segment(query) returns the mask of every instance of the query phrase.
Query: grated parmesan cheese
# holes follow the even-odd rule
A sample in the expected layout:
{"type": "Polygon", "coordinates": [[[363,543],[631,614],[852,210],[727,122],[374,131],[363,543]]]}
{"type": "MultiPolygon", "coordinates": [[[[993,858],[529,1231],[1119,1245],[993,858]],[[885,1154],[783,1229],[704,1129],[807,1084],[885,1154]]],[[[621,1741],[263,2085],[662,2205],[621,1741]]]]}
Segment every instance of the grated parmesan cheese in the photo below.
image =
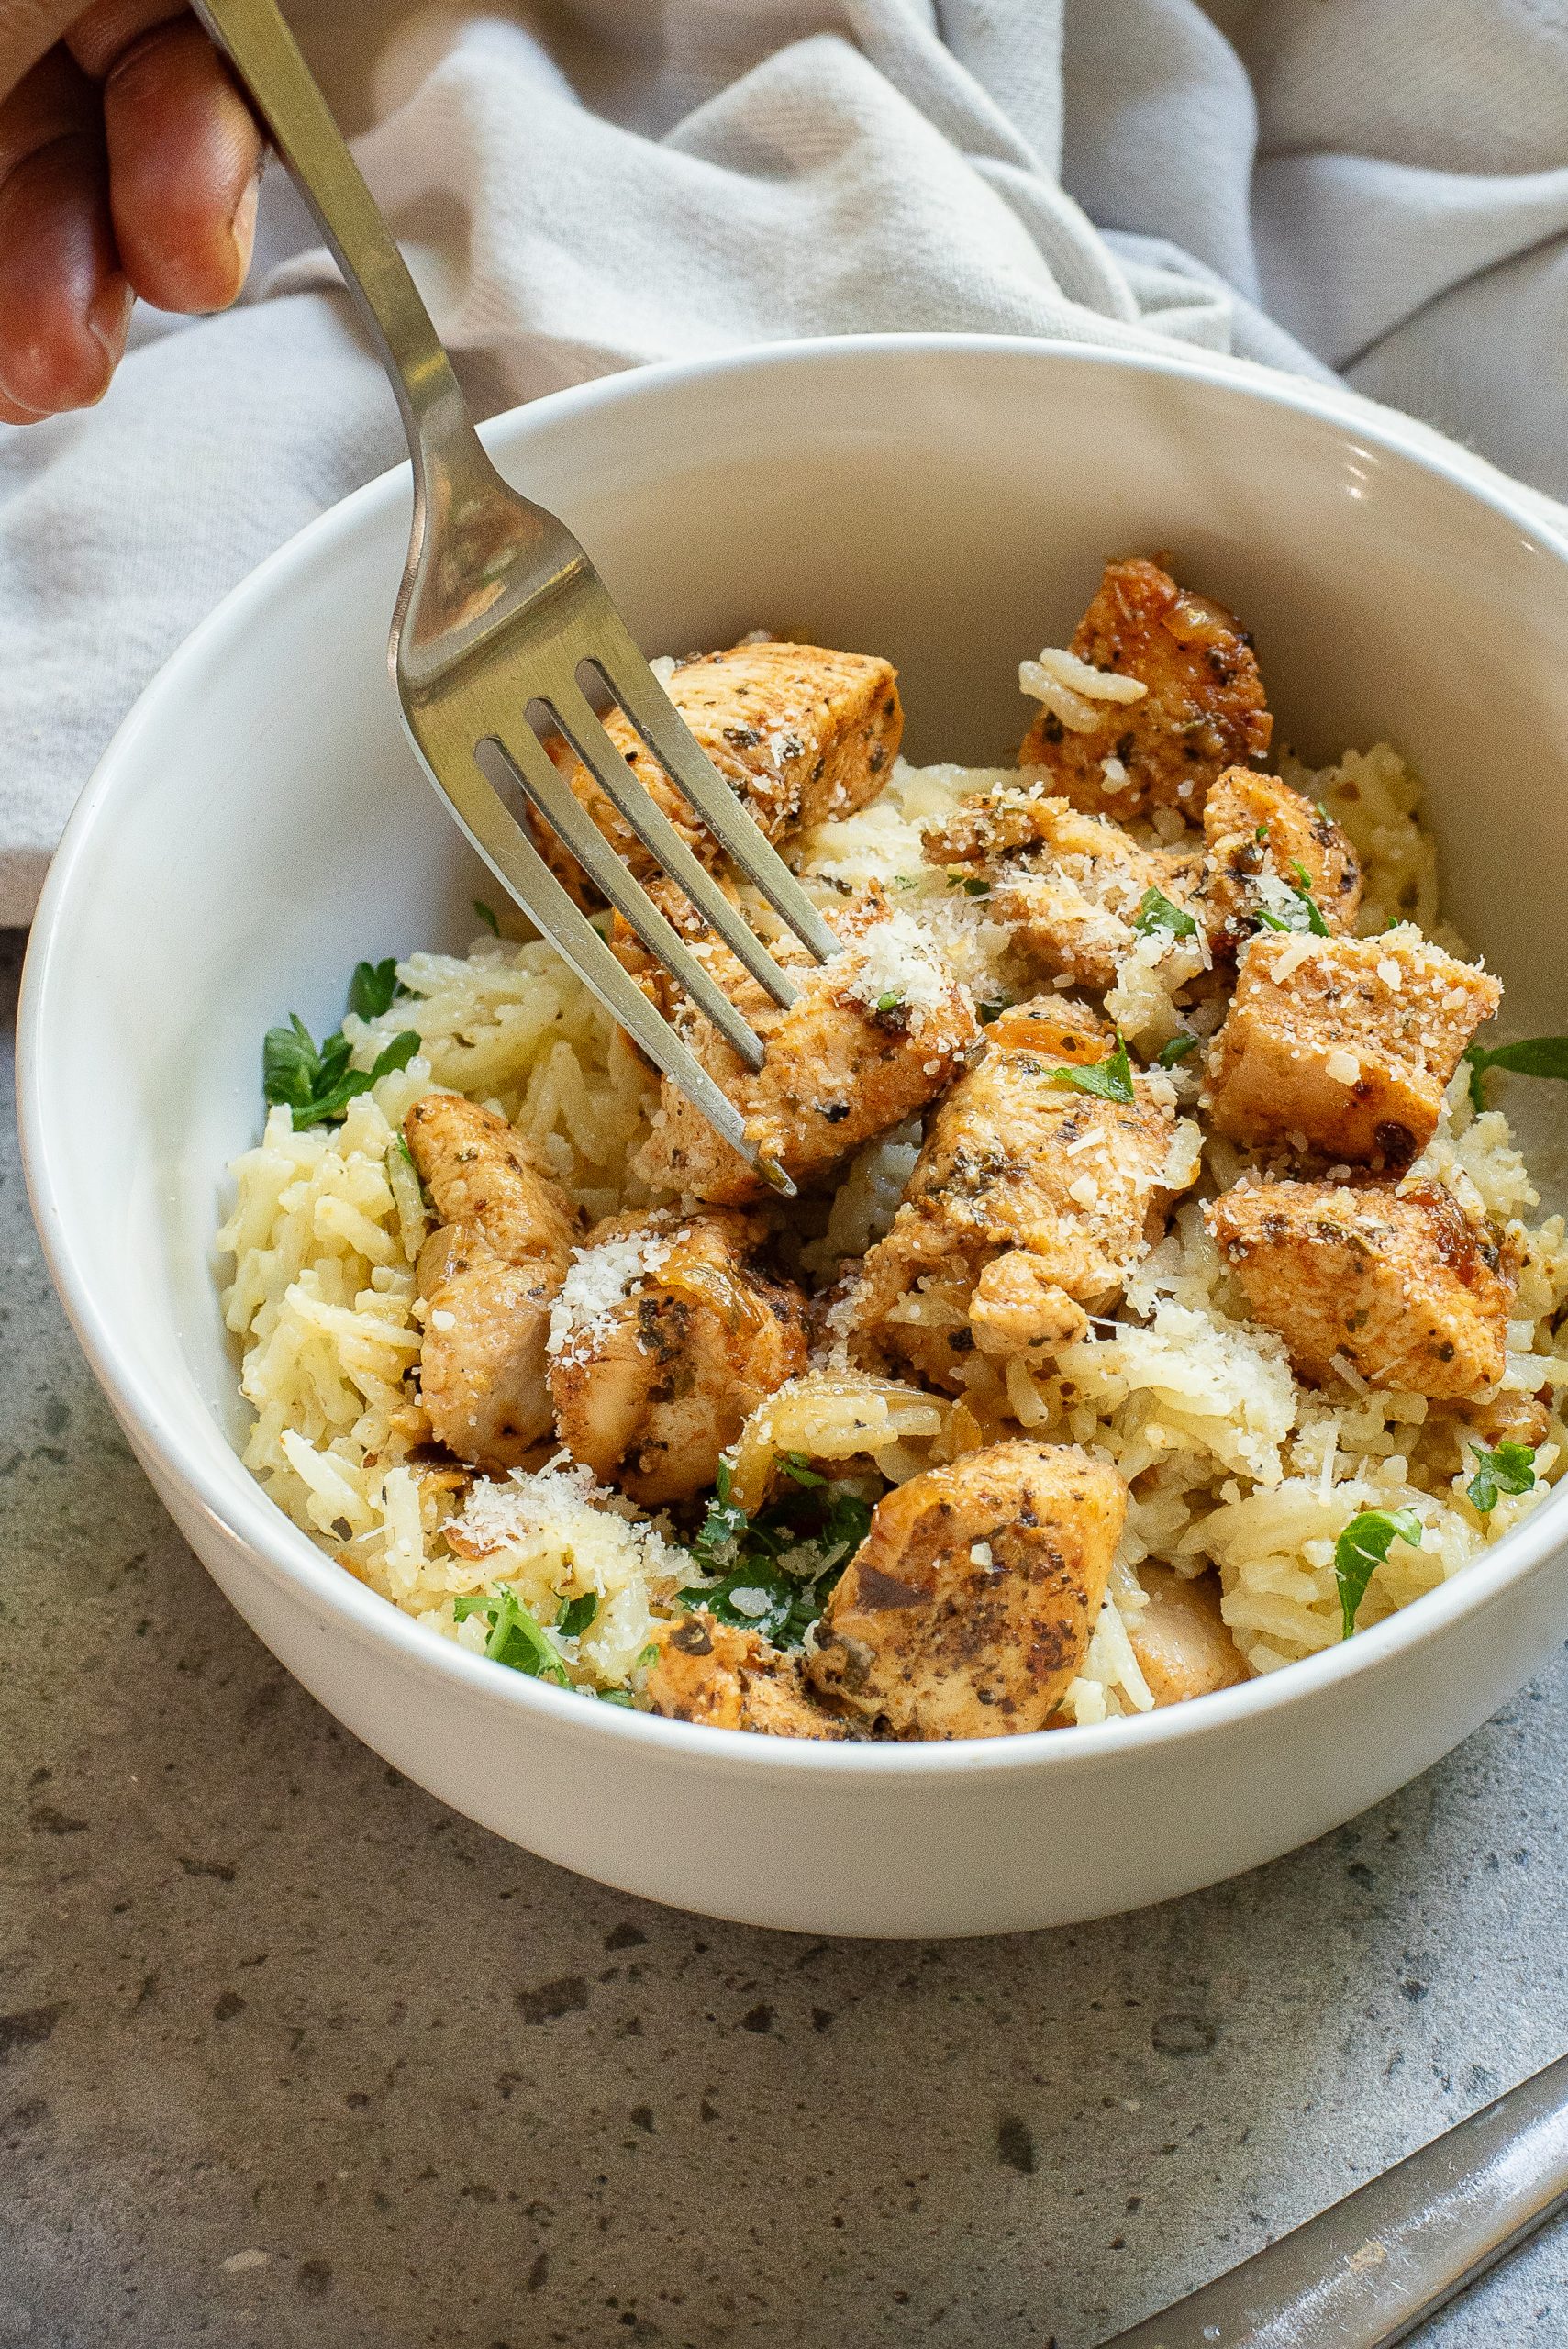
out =
{"type": "Polygon", "coordinates": [[[551,1356],[581,1360],[606,1333],[617,1308],[645,1277],[657,1271],[671,1254],[671,1241],[645,1232],[577,1250],[560,1292],[552,1304],[547,1349],[551,1356]]]}
{"type": "Polygon", "coordinates": [[[918,1033],[930,1015],[949,1002],[952,985],[951,975],[929,934],[912,917],[897,909],[863,934],[843,958],[856,965],[849,981],[837,983],[838,994],[874,1008],[891,995],[906,1016],[911,1032],[918,1033]]]}

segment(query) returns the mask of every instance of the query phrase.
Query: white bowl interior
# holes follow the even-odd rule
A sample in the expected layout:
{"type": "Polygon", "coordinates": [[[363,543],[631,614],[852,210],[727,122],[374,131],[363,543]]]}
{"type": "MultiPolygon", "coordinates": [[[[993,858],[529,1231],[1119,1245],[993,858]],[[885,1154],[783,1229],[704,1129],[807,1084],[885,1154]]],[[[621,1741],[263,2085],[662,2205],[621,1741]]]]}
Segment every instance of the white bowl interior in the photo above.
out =
{"type": "MultiPolygon", "coordinates": [[[[1316,759],[1386,736],[1427,774],[1452,916],[1506,979],[1514,1031],[1563,1025],[1555,956],[1568,818],[1559,745],[1568,740],[1568,597],[1562,552],[1458,476],[1445,479],[1312,395],[1239,390],[1217,371],[958,340],[838,345],[611,382],[500,421],[487,436],[505,471],[577,529],[650,651],[712,646],[756,625],[891,656],[901,669],[914,757],[1006,758],[1028,715],[1015,686],[1019,655],[1065,640],[1107,553],[1171,548],[1185,578],[1235,606],[1252,628],[1283,737],[1316,759]]],[[[212,1277],[224,1163],[257,1134],[261,1033],[290,1009],[319,1030],[337,1022],[352,963],[427,943],[462,946],[473,930],[469,900],[497,886],[471,857],[404,742],[384,651],[407,526],[406,478],[366,490],[262,569],[190,643],[129,721],[72,832],[40,927],[32,1036],[32,1171],[45,1232],[95,1343],[117,1352],[146,1453],[183,1464],[220,1516],[246,1482],[231,1448],[242,1419],[212,1277]]]]}

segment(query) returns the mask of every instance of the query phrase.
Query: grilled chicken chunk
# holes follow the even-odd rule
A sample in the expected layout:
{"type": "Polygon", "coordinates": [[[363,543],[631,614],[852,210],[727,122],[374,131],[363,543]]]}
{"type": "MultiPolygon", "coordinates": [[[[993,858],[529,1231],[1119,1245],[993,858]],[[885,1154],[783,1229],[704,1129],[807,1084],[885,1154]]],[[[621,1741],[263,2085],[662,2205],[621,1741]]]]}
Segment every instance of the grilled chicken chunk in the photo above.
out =
{"type": "Polygon", "coordinates": [[[1076,1008],[1047,999],[1006,1012],[988,1030],[985,1055],[937,1109],[891,1231],[866,1254],[860,1282],[837,1319],[854,1360],[872,1369],[906,1361],[929,1383],[959,1390],[963,1358],[975,1344],[998,1352],[1018,1323],[1011,1314],[1026,1296],[1035,1326],[1029,1343],[1062,1342],[1083,1329],[1081,1308],[1107,1304],[1160,1230],[1175,1190],[1168,1175],[1176,1128],[1163,1081],[1137,1076],[1128,1104],[1072,1089],[1059,1080],[1071,1067],[1104,1057],[1113,1039],[1076,1008]],[[1024,1260],[990,1274],[983,1292],[976,1286],[994,1263],[1018,1253],[1024,1260]]]}
{"type": "Polygon", "coordinates": [[[441,1221],[420,1250],[416,1285],[427,1308],[420,1360],[421,1393],[433,1435],[462,1461],[496,1474],[518,1464],[550,1428],[550,1406],[545,1382],[545,1348],[550,1302],[563,1277],[578,1234],[574,1217],[559,1187],[535,1164],[519,1135],[498,1115],[454,1094],[431,1094],[414,1103],[405,1120],[405,1141],[441,1221]]]}
{"type": "Polygon", "coordinates": [[[654,1627],[651,1640],[658,1652],[644,1686],[653,1711],[671,1718],[721,1728],[825,1741],[841,1740],[864,1734],[859,1724],[823,1702],[804,1680],[799,1657],[774,1648],[755,1631],[722,1624],[705,1610],[654,1627]]]}
{"type": "Polygon", "coordinates": [[[949,823],[926,836],[924,859],[988,897],[987,910],[1048,975],[1061,975],[1097,991],[1113,986],[1121,959],[1135,941],[1134,924],[1151,889],[1185,912],[1187,862],[1140,847],[1115,822],[1083,813],[1065,798],[1048,796],[1039,785],[999,789],[962,802],[949,823]]]}
{"type": "MultiPolygon", "coordinates": [[[[717,942],[703,950],[715,976],[765,1043],[763,1069],[753,1072],[684,1000],[673,1007],[673,1022],[742,1115],[757,1145],[803,1188],[820,1184],[860,1145],[920,1109],[941,1091],[977,1047],[980,1034],[968,997],[924,932],[873,886],[833,917],[845,951],[823,967],[783,952],[779,954],[802,988],[794,1005],[782,1010],[717,942]]],[[[647,1184],[719,1204],[745,1203],[769,1195],[769,1186],[666,1079],[652,1126],[633,1169],[647,1184]]]]}
{"type": "Polygon", "coordinates": [[[1207,1574],[1190,1579],[1147,1561],[1136,1571],[1150,1604],[1140,1615],[1129,1611],[1123,1617],[1133,1653],[1158,1709],[1236,1685],[1251,1675],[1223,1620],[1218,1580],[1207,1574]]]}
{"type": "MultiPolygon", "coordinates": [[[[896,757],[903,724],[895,672],[885,660],[804,645],[762,640],[678,662],[666,689],[702,749],[771,841],[854,809],[876,793],[896,757]]],[[[621,713],[614,710],[606,720],[606,731],[646,790],[703,861],[716,867],[723,852],[621,713]]],[[[634,873],[645,881],[660,868],[584,767],[573,762],[568,774],[572,789],[634,873]]],[[[535,826],[539,846],[574,895],[584,896],[584,875],[547,826],[535,826]]]]}
{"type": "Polygon", "coordinates": [[[1454,1400],[1496,1382],[1505,1369],[1507,1326],[1516,1294],[1518,1264],[1511,1249],[1464,1213],[1451,1193],[1432,1183],[1399,1190],[1390,1182],[1340,1186],[1326,1183],[1283,1182],[1232,1189],[1207,1210],[1210,1230],[1244,1288],[1252,1317],[1284,1337],[1299,1376],[1318,1384],[1342,1361],[1371,1386],[1454,1400]]]}
{"type": "Polygon", "coordinates": [[[1196,898],[1215,950],[1233,953],[1241,941],[1262,929],[1302,928],[1300,890],[1307,889],[1331,933],[1352,933],[1362,896],[1361,867],[1348,839],[1326,814],[1280,779],[1236,766],[1226,771],[1211,789],[1204,811],[1206,853],[1196,898]]]}
{"type": "Polygon", "coordinates": [[[1174,807],[1195,823],[1211,785],[1227,766],[1260,759],[1268,751],[1273,726],[1249,636],[1224,607],[1180,587],[1158,563],[1136,558],[1110,563],[1073,638],[1071,651],[1088,666],[1139,681],[1148,688],[1144,697],[1131,704],[1109,704],[1099,721],[1076,731],[1045,708],[1030,727],[1019,752],[1020,764],[1044,764],[1054,785],[1079,807],[1092,813],[1112,812],[1125,822],[1156,806],[1174,807]]]}
{"type": "Polygon", "coordinates": [[[1126,1512],[1127,1489],[1116,1472],[1077,1449],[1012,1441],[971,1452],[951,1465],[919,1474],[878,1502],[868,1536],[828,1600],[806,1673],[814,1687],[900,1737],[936,1739],[990,1736],[1042,1728],[1079,1668],[1096,1619],[1126,1512]]]}
{"type": "Polygon", "coordinates": [[[754,1259],[767,1234],[761,1219],[731,1212],[652,1212],[617,1215],[597,1226],[570,1272],[552,1316],[549,1380],[560,1437],[573,1457],[648,1508],[664,1506],[712,1487],[721,1453],[734,1442],[746,1418],[764,1397],[807,1366],[806,1297],[796,1285],[766,1273],[754,1259]]]}
{"type": "Polygon", "coordinates": [[[1206,1082],[1217,1130],[1248,1146],[1316,1150],[1345,1162],[1401,1169],[1423,1148],[1436,1128],[1446,1085],[1474,1030],[1496,1012],[1502,992],[1495,977],[1446,953],[1408,925],[1370,940],[1272,935],[1255,937],[1241,956],[1233,1004],[1209,1053],[1206,1082]]]}

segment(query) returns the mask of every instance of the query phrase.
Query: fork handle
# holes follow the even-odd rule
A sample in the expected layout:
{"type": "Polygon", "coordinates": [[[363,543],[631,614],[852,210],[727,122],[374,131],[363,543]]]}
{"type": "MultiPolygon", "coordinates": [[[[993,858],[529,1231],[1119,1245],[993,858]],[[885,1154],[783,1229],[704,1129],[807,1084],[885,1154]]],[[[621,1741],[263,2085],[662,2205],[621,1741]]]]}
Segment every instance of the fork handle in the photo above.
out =
{"type": "Polygon", "coordinates": [[[198,17],[235,66],[281,155],[327,239],[373,332],[402,409],[421,499],[435,488],[435,476],[475,466],[488,482],[495,479],[446,351],[399,249],[372,195],[329,108],[274,0],[192,0],[198,17]]]}
{"type": "Polygon", "coordinates": [[[1568,2063],[1563,2057],[1179,2304],[1104,2344],[1104,2349],[1389,2349],[1568,2204],[1568,2063]]]}

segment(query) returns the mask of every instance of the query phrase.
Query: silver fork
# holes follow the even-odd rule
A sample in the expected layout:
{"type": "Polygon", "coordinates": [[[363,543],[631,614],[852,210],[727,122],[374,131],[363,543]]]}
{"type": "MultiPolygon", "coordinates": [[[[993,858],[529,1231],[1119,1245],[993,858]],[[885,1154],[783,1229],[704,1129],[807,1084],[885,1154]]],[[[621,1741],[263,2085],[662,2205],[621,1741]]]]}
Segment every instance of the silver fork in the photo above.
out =
{"type": "Polygon", "coordinates": [[[232,61],[365,314],[401,408],[413,464],[414,510],[409,551],[390,632],[389,655],[406,723],[422,762],[473,844],[506,888],[625,1030],[730,1144],[786,1194],[795,1186],[748,1139],[740,1113],[628,974],[542,857],[492,779],[500,773],[554,832],[602,893],[751,1070],[762,1065],[763,1044],[593,822],[544,747],[547,732],[562,737],[644,846],[776,1004],[788,1007],[798,990],[640,784],[606,732],[591,694],[613,700],[712,836],[819,963],[840,952],[839,941],[697,744],[644,659],[583,548],[558,518],[510,488],[486,457],[444,348],[408,271],[274,0],[195,0],[201,19],[232,61]]]}

